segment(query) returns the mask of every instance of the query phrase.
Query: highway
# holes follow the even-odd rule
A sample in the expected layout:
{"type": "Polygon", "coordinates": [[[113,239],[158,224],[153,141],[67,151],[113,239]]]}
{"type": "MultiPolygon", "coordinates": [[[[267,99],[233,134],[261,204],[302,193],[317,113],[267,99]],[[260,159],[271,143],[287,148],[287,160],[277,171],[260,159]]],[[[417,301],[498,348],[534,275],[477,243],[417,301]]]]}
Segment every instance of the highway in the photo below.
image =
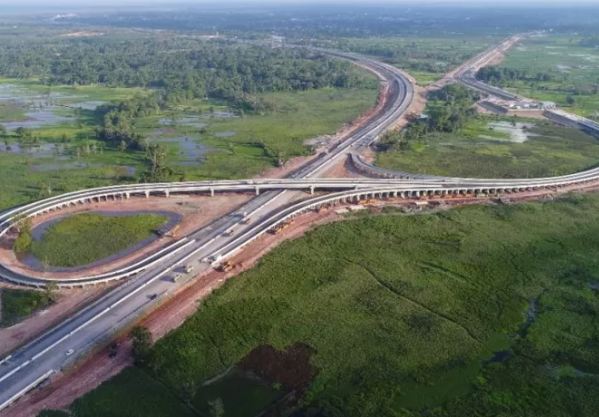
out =
{"type": "MultiPolygon", "coordinates": [[[[251,192],[256,194],[255,198],[239,209],[222,217],[211,224],[181,239],[142,263],[103,275],[58,282],[62,286],[91,284],[129,277],[127,281],[96,302],[5,359],[0,360],[0,411],[42,379],[64,367],[102,340],[108,339],[118,330],[189,280],[235,253],[270,229],[294,216],[323,205],[372,197],[409,197],[446,194],[519,192],[527,190],[586,183],[599,179],[599,168],[559,177],[508,180],[455,178],[407,174],[403,177],[379,172],[384,178],[339,179],[318,177],[342,158],[351,158],[353,163],[373,167],[361,161],[358,155],[406,111],[413,97],[413,88],[405,77],[390,66],[355,56],[335,53],[339,57],[356,61],[387,80],[390,93],[387,103],[355,132],[332,146],[329,151],[284,179],[243,180],[124,185],[86,190],[65,194],[12,209],[0,214],[0,238],[20,216],[33,216],[70,206],[103,200],[183,193],[251,192]],[[174,284],[172,276],[179,272],[185,277],[174,284]],[[195,270],[188,275],[182,270],[190,264],[195,270]],[[246,215],[252,220],[248,225],[240,221],[246,215]],[[326,191],[327,195],[307,196],[312,193],[326,191]],[[299,191],[304,192],[305,199],[298,201],[299,191]]],[[[42,276],[23,275],[2,264],[0,274],[3,279],[26,285],[43,286],[49,281],[42,276]]]]}
{"type": "MultiPolygon", "coordinates": [[[[139,270],[123,285],[118,287],[89,307],[77,313],[69,320],[63,322],[34,341],[0,361],[0,410],[5,408],[41,381],[66,366],[102,340],[109,339],[116,331],[132,321],[167,294],[213,265],[202,260],[212,259],[219,251],[231,251],[233,242],[237,240],[238,235],[260,229],[261,222],[270,220],[272,211],[278,207],[283,207],[293,198],[293,194],[280,187],[265,187],[274,191],[261,192],[254,190],[259,195],[239,210],[254,220],[248,225],[241,223],[239,213],[230,213],[178,242],[174,248],[139,270]],[[176,283],[171,281],[174,273],[189,265],[195,268],[191,274],[182,273],[185,277],[176,283]],[[227,236],[224,231],[235,230],[234,236],[227,236]]],[[[383,107],[368,119],[366,123],[351,135],[333,146],[328,153],[291,175],[290,182],[316,177],[349,151],[363,142],[369,143],[405,112],[413,98],[413,87],[401,73],[392,67],[374,61],[348,56],[347,58],[360,64],[387,80],[389,91],[389,98],[383,107]]],[[[71,193],[9,210],[0,215],[0,236],[6,233],[16,216],[32,216],[70,204],[83,204],[94,198],[98,199],[118,196],[125,198],[132,193],[139,191],[139,185],[134,185],[71,193]]],[[[32,285],[41,285],[39,278],[20,275],[2,265],[0,269],[0,276],[10,281],[32,285]]],[[[141,190],[142,193],[156,189],[156,184],[152,184],[148,190],[141,190]]],[[[171,185],[157,185],[164,192],[166,186],[169,192],[171,185]]],[[[256,186],[249,181],[244,181],[245,186],[256,186]]],[[[210,187],[204,190],[210,192],[210,187]]]]}

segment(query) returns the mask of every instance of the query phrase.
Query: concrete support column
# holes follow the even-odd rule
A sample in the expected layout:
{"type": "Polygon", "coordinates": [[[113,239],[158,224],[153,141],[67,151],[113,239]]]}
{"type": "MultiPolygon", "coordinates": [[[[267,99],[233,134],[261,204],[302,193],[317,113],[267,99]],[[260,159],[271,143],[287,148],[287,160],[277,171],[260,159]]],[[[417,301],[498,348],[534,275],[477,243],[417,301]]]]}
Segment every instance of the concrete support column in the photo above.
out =
{"type": "Polygon", "coordinates": [[[260,189],[257,185],[255,188],[255,194],[258,195],[260,194],[260,189]]]}
{"type": "Polygon", "coordinates": [[[210,189],[210,193],[211,197],[214,197],[215,192],[214,187],[211,187],[210,189]]]}
{"type": "Polygon", "coordinates": [[[164,191],[166,198],[169,198],[170,196],[170,191],[167,189],[164,190],[164,191]]]}
{"type": "Polygon", "coordinates": [[[150,194],[150,192],[148,191],[143,192],[145,193],[146,198],[149,198],[150,194]]]}
{"type": "Polygon", "coordinates": [[[315,189],[314,185],[311,185],[310,188],[310,194],[313,195],[314,193],[314,189],[315,189]]]}

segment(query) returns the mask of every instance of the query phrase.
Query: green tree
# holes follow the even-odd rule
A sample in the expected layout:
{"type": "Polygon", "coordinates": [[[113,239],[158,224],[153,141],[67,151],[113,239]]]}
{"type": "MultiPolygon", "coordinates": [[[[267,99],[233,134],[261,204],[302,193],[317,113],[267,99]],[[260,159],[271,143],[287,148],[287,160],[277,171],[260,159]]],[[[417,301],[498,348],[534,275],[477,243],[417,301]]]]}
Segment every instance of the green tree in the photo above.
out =
{"type": "Polygon", "coordinates": [[[28,139],[32,137],[32,131],[24,127],[20,126],[15,131],[16,134],[18,138],[23,139],[28,139]]]}
{"type": "Polygon", "coordinates": [[[59,295],[59,288],[58,284],[54,281],[50,281],[46,286],[45,290],[46,294],[46,297],[49,302],[54,303],[58,301],[59,295]]]}
{"type": "Polygon", "coordinates": [[[143,326],[136,326],[131,330],[130,336],[133,341],[133,355],[137,363],[143,363],[149,352],[151,347],[152,342],[152,338],[151,334],[147,328],[143,326]]]}

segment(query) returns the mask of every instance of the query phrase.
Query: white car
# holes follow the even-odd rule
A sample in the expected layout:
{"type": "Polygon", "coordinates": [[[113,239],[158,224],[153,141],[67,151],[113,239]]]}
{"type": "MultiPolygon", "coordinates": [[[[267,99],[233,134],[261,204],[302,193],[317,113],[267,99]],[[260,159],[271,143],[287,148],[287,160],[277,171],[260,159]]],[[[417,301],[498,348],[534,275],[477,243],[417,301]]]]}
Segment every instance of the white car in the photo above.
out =
{"type": "Polygon", "coordinates": [[[72,349],[70,349],[66,352],[66,356],[69,356],[73,354],[74,353],[74,349],[70,348],[72,349]]]}

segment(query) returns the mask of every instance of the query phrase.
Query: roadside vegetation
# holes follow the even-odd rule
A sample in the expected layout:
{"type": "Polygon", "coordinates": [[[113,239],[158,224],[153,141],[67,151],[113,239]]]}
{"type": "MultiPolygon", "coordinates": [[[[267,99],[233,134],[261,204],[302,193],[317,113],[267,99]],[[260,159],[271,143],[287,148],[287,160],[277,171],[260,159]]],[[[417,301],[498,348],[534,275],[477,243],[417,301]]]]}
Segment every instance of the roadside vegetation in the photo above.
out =
{"type": "Polygon", "coordinates": [[[145,214],[114,216],[90,213],[68,217],[48,227],[42,236],[41,241],[33,241],[28,253],[35,257],[47,267],[75,267],[89,264],[120,252],[132,245],[152,236],[159,228],[167,223],[168,217],[163,215],[145,214]]]}
{"type": "Polygon", "coordinates": [[[482,68],[477,75],[479,79],[537,100],[554,102],[565,109],[599,121],[599,52],[594,44],[594,37],[587,37],[556,35],[548,35],[526,39],[507,53],[506,60],[497,67],[482,68]]]}
{"type": "MultiPolygon", "coordinates": [[[[387,215],[367,216],[318,228],[297,241],[285,243],[261,261],[257,267],[229,281],[201,304],[199,311],[181,327],[156,343],[139,368],[131,368],[78,400],[72,408],[77,416],[172,416],[161,411],[174,401],[172,394],[196,408],[207,398],[204,382],[245,361],[261,346],[270,345],[281,352],[300,342],[314,349],[310,364],[317,369],[294,416],[464,416],[468,415],[489,416],[594,416],[599,406],[599,360],[597,318],[599,311],[599,238],[599,195],[572,195],[550,203],[532,203],[510,206],[469,206],[435,214],[404,216],[390,209],[387,215]],[[152,383],[164,387],[160,392],[138,388],[152,383]],[[148,404],[159,402],[153,413],[144,414],[148,404]]],[[[228,411],[241,406],[242,391],[233,399],[227,399],[224,392],[211,392],[212,401],[221,400],[225,416],[241,415],[228,411]]]]}
{"type": "Polygon", "coordinates": [[[498,42],[501,38],[489,37],[478,37],[450,35],[444,34],[444,37],[413,36],[397,37],[384,37],[346,38],[333,41],[322,41],[324,45],[332,43],[335,47],[341,50],[354,52],[375,57],[409,72],[422,87],[439,79],[446,73],[457,67],[491,46],[498,42]]]}
{"type": "Polygon", "coordinates": [[[28,316],[49,306],[58,300],[57,286],[51,285],[47,290],[43,291],[33,290],[11,289],[6,288],[0,289],[1,318],[0,327],[9,327],[16,324],[28,316]]]}
{"type": "Polygon", "coordinates": [[[593,167],[599,158],[599,146],[596,138],[577,129],[562,127],[546,121],[507,116],[478,115],[472,106],[476,100],[475,95],[464,87],[453,85],[430,94],[424,118],[412,121],[404,131],[388,133],[382,137],[377,149],[376,166],[406,172],[466,177],[491,178],[528,178],[564,175],[593,167]]]}

